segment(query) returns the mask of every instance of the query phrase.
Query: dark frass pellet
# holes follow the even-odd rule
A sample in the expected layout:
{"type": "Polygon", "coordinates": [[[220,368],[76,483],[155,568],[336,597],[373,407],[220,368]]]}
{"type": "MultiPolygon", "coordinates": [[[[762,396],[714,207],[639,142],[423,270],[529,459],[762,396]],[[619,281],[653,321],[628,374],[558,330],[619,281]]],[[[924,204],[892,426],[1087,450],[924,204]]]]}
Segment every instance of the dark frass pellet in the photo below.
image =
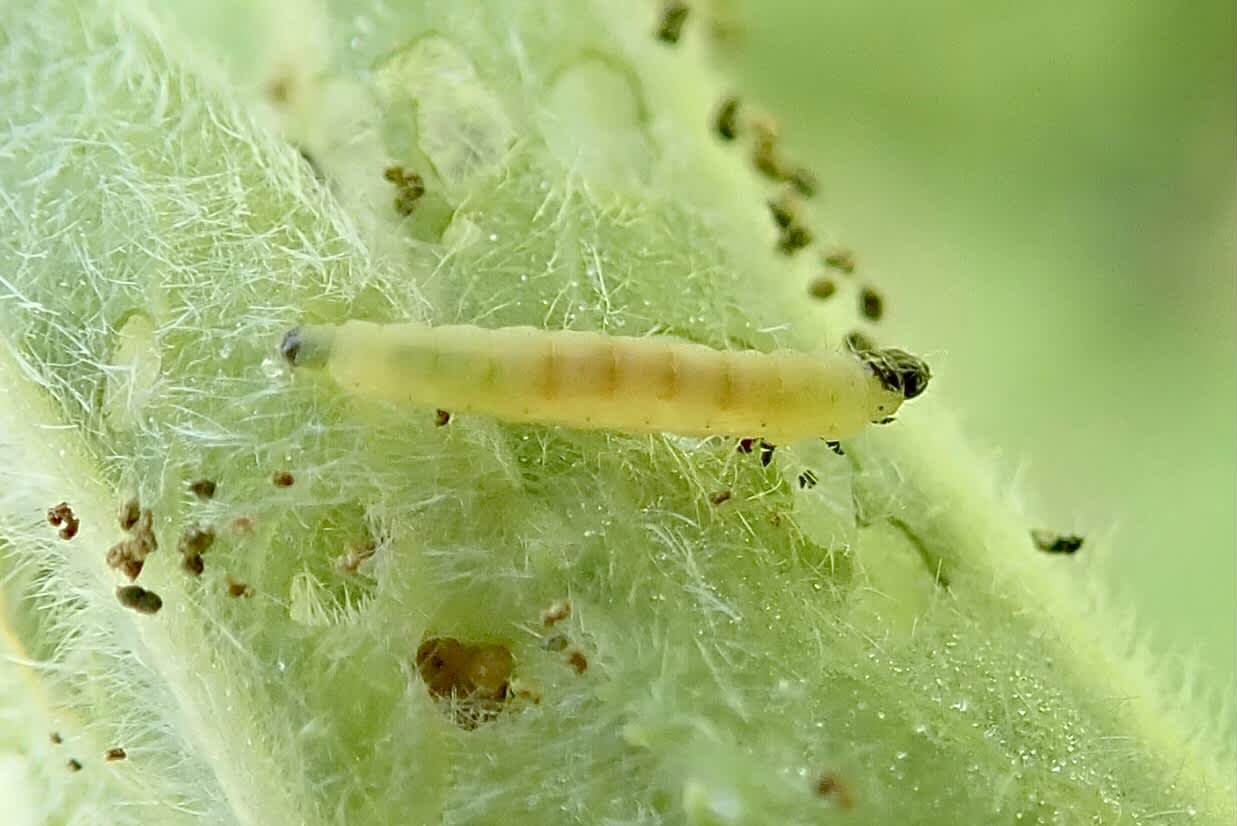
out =
{"type": "Polygon", "coordinates": [[[809,294],[814,298],[818,300],[827,300],[835,294],[837,289],[836,283],[831,279],[827,277],[818,277],[812,281],[809,287],[809,294]]]}
{"type": "Polygon", "coordinates": [[[715,131],[725,141],[732,141],[738,136],[738,122],[739,100],[736,96],[728,96],[720,103],[715,120],[715,131]]]}
{"type": "Polygon", "coordinates": [[[678,43],[681,37],[684,24],[688,16],[689,8],[682,0],[664,0],[662,7],[662,16],[656,34],[657,38],[662,42],[673,45],[678,43]]]}
{"type": "Polygon", "coordinates": [[[879,293],[869,287],[864,287],[860,293],[860,311],[863,317],[871,321],[879,321],[883,315],[883,300],[879,293]]]}
{"type": "Polygon", "coordinates": [[[1047,530],[1036,529],[1031,531],[1032,541],[1038,549],[1046,553],[1069,554],[1076,553],[1082,546],[1084,542],[1084,537],[1071,534],[1060,534],[1047,530]]]}
{"type": "Polygon", "coordinates": [[[856,268],[856,262],[853,252],[847,249],[836,249],[829,252],[824,255],[824,262],[826,266],[840,271],[848,275],[853,274],[856,268]]]}
{"type": "Polygon", "coordinates": [[[116,595],[119,602],[126,607],[144,614],[155,614],[162,608],[162,599],[154,592],[135,585],[129,585],[116,588],[116,595]]]}
{"type": "Polygon", "coordinates": [[[393,201],[393,205],[397,212],[404,216],[409,216],[414,212],[418,203],[426,190],[423,179],[418,173],[408,170],[400,165],[390,165],[384,171],[384,179],[395,185],[396,195],[393,201]]]}
{"type": "Polygon", "coordinates": [[[214,497],[217,487],[216,482],[209,479],[200,479],[190,483],[189,490],[198,498],[204,500],[208,500],[214,497]]]}

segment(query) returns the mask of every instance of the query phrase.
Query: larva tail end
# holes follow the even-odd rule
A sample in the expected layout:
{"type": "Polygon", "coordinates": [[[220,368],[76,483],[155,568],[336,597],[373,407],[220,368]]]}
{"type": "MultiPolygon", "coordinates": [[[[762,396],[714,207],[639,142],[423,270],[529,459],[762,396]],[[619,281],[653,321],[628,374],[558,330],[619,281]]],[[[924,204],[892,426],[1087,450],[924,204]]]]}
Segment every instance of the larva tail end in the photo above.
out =
{"type": "Polygon", "coordinates": [[[319,367],[325,364],[329,351],[330,342],[329,337],[324,338],[319,332],[322,328],[314,327],[296,327],[287,332],[284,336],[279,347],[280,353],[291,367],[319,367]]]}
{"type": "Polygon", "coordinates": [[[931,377],[930,368],[924,360],[905,351],[894,348],[880,348],[878,349],[856,350],[855,354],[867,365],[885,388],[893,392],[899,393],[907,400],[915,398],[924,392],[931,377]]]}

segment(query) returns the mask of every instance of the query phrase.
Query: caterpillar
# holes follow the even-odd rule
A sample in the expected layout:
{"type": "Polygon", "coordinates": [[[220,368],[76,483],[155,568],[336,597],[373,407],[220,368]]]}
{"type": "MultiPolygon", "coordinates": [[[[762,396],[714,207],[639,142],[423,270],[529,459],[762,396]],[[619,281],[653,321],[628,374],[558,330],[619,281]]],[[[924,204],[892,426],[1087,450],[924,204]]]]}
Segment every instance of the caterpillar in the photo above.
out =
{"type": "Polygon", "coordinates": [[[787,443],[814,436],[836,441],[853,436],[870,423],[887,423],[903,402],[922,394],[931,375],[927,363],[907,352],[891,348],[822,353],[723,351],[669,336],[623,337],[580,331],[549,331],[521,326],[490,329],[464,325],[427,326],[414,323],[383,324],[354,320],[338,325],[302,325],[284,335],[280,351],[292,368],[323,368],[338,386],[356,395],[433,409],[483,414],[507,421],[637,433],[670,432],[688,436],[722,435],[787,443]]]}

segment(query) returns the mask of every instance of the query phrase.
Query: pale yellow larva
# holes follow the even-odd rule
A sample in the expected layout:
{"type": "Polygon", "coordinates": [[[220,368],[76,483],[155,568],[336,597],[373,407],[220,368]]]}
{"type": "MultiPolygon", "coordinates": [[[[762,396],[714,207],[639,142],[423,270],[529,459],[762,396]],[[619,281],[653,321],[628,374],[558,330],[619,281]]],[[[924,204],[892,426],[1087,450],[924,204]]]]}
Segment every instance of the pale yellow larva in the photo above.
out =
{"type": "Polygon", "coordinates": [[[286,333],[280,351],[292,366],[324,368],[339,386],[357,395],[457,413],[480,413],[504,420],[628,432],[670,432],[692,436],[762,437],[780,444],[814,436],[837,441],[854,435],[870,422],[887,422],[903,401],[921,394],[931,374],[925,362],[895,349],[828,353],[721,351],[672,337],[623,337],[576,331],[547,331],[528,327],[484,328],[463,325],[437,326],[349,321],[340,325],[305,325],[286,333]]]}

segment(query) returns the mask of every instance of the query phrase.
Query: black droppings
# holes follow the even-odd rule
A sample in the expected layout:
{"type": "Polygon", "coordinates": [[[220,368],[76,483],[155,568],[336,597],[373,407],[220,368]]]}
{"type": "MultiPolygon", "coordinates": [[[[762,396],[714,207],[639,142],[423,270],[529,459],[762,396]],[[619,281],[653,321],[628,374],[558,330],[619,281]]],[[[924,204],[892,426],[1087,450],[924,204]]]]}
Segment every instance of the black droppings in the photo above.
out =
{"type": "Polygon", "coordinates": [[[204,500],[208,500],[214,497],[217,487],[216,483],[212,480],[208,479],[201,479],[190,483],[189,488],[192,493],[200,499],[204,500]]]}
{"type": "Polygon", "coordinates": [[[116,595],[119,602],[126,607],[144,614],[156,614],[161,608],[163,603],[161,598],[154,592],[135,585],[129,585],[116,588],[116,595]]]}
{"type": "Polygon", "coordinates": [[[835,294],[837,287],[836,283],[828,277],[822,276],[813,280],[809,287],[809,294],[814,298],[820,300],[826,300],[835,294]]]}
{"type": "Polygon", "coordinates": [[[668,44],[677,44],[681,36],[683,27],[689,12],[689,7],[681,0],[664,0],[662,16],[656,35],[659,40],[668,44]]]}
{"type": "Polygon", "coordinates": [[[860,293],[860,312],[867,319],[873,321],[879,321],[883,315],[883,300],[880,294],[870,287],[863,287],[860,293]]]}
{"type": "Polygon", "coordinates": [[[735,140],[738,134],[738,114],[740,102],[736,96],[727,96],[720,105],[715,120],[715,130],[722,139],[729,142],[735,140]]]}
{"type": "Polygon", "coordinates": [[[1084,537],[1070,534],[1058,534],[1052,531],[1037,529],[1033,529],[1031,533],[1032,541],[1038,549],[1047,553],[1072,554],[1078,551],[1084,543],[1084,537]]]}
{"type": "Polygon", "coordinates": [[[848,275],[853,274],[856,268],[856,263],[853,252],[847,249],[835,249],[828,252],[824,255],[824,262],[826,266],[840,271],[848,275]]]}

